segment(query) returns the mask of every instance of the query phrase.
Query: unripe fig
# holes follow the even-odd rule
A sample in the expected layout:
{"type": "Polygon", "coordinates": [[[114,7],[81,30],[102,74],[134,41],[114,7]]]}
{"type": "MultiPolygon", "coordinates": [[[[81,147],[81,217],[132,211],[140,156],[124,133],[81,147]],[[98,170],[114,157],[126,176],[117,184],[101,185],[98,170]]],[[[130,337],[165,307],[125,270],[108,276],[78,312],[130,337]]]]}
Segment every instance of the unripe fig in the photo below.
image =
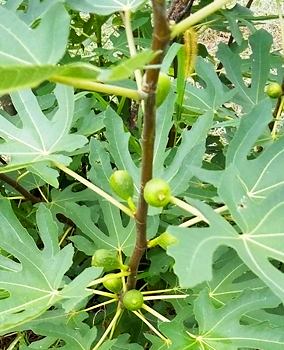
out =
{"type": "Polygon", "coordinates": [[[101,267],[103,267],[106,272],[111,271],[115,269],[121,269],[126,270],[129,268],[126,266],[121,264],[117,258],[116,254],[113,252],[106,249],[98,249],[94,254],[92,258],[92,266],[101,267]]]}
{"type": "Polygon", "coordinates": [[[125,293],[124,297],[122,302],[126,309],[133,311],[137,311],[138,310],[142,307],[144,300],[142,293],[139,291],[134,289],[125,293]]]}
{"type": "Polygon", "coordinates": [[[167,232],[163,232],[158,238],[157,236],[157,243],[164,249],[165,249],[169,246],[178,243],[178,239],[167,232]]]}
{"type": "Polygon", "coordinates": [[[109,274],[104,277],[109,277],[113,276],[114,277],[103,282],[104,287],[110,291],[117,294],[121,291],[122,287],[122,282],[120,278],[115,276],[117,275],[115,274],[109,274]]]}
{"type": "Polygon", "coordinates": [[[125,200],[129,200],[128,199],[133,197],[134,186],[132,177],[131,176],[127,171],[123,170],[119,170],[114,172],[111,176],[109,180],[111,186],[114,192],[120,197],[125,200]]]}
{"type": "Polygon", "coordinates": [[[270,83],[267,88],[267,91],[266,91],[269,97],[277,99],[275,98],[277,98],[281,97],[282,93],[283,93],[282,88],[280,84],[273,82],[275,83],[270,83]]]}
{"type": "Polygon", "coordinates": [[[169,93],[171,86],[171,82],[170,77],[166,74],[162,72],[160,72],[157,85],[156,104],[157,107],[159,107],[164,101],[169,93]]]}
{"type": "Polygon", "coordinates": [[[156,207],[162,207],[166,206],[169,202],[171,197],[171,191],[170,187],[167,182],[163,180],[158,178],[154,178],[148,182],[147,183],[144,190],[144,197],[146,202],[150,205],[156,207]]]}

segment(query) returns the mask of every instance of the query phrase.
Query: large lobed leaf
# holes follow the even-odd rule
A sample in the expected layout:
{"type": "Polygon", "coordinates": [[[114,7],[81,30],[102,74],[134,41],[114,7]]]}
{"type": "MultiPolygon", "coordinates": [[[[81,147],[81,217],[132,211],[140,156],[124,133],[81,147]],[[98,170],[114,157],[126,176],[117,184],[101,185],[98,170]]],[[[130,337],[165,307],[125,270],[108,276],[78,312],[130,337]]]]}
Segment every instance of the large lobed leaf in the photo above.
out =
{"type": "Polygon", "coordinates": [[[22,125],[16,126],[4,117],[0,115],[0,135],[4,140],[0,145],[0,154],[11,157],[8,165],[0,166],[0,172],[8,172],[17,169],[28,167],[30,171],[39,175],[47,182],[56,187],[58,186],[57,178],[58,172],[49,168],[51,161],[56,161],[66,165],[70,163],[71,159],[61,154],[64,151],[72,151],[83,146],[88,141],[83,135],[73,135],[69,134],[73,118],[74,102],[73,89],[58,84],[54,92],[58,102],[58,109],[50,121],[41,110],[37,100],[33,93],[29,90],[24,90],[20,92],[12,94],[12,100],[21,120],[22,125]]]}
{"type": "Polygon", "coordinates": [[[95,278],[99,276],[101,272],[101,268],[91,268],[87,269],[79,276],[66,286],[62,282],[63,276],[72,264],[73,248],[70,244],[60,251],[58,244],[58,236],[57,227],[48,209],[42,204],[37,213],[37,223],[41,240],[45,248],[40,250],[33,239],[26,230],[21,225],[17,219],[11,208],[8,200],[4,198],[0,198],[0,219],[1,223],[0,234],[0,248],[10,254],[10,258],[0,254],[1,267],[0,272],[0,288],[9,292],[9,297],[0,301],[0,334],[6,333],[11,329],[30,321],[44,312],[54,304],[62,300],[65,310],[68,312],[73,309],[76,304],[91,294],[86,288],[88,284],[95,278]]]}
{"type": "MultiPolygon", "coordinates": [[[[190,296],[190,299],[197,297],[204,288],[208,288],[210,297],[213,305],[219,307],[224,305],[237,296],[242,293],[245,289],[249,288],[253,291],[255,291],[267,288],[263,281],[255,276],[238,256],[234,250],[229,248],[225,251],[226,252],[213,263],[213,276],[212,280],[203,283],[193,288],[193,295],[190,296]]],[[[221,251],[226,247],[221,247],[221,251]]],[[[217,256],[219,255],[217,249],[217,256]]]]}
{"type": "Polygon", "coordinates": [[[0,93],[8,93],[29,87],[35,87],[45,80],[50,79],[66,78],[79,79],[85,81],[98,81],[102,82],[122,80],[131,77],[136,69],[143,69],[147,63],[151,61],[156,54],[149,50],[145,50],[139,53],[134,57],[124,60],[114,67],[107,69],[102,69],[88,63],[82,62],[77,62],[62,66],[56,65],[65,53],[68,39],[69,29],[69,16],[62,3],[60,2],[44,2],[41,6],[37,4],[38,13],[35,19],[41,16],[41,21],[37,27],[33,29],[26,23],[27,17],[20,18],[11,5],[10,11],[3,6],[0,6],[0,34],[1,38],[0,59],[0,93]],[[46,7],[45,12],[43,8],[44,3],[46,7]]]}
{"type": "Polygon", "coordinates": [[[42,18],[40,23],[37,28],[32,29],[19,18],[15,12],[9,11],[0,5],[0,34],[1,38],[0,59],[1,66],[22,65],[39,65],[43,64],[50,65],[55,64],[60,60],[64,53],[66,48],[69,30],[69,15],[60,1],[52,5],[42,18]]]}
{"type": "MultiPolygon", "coordinates": [[[[235,298],[247,289],[249,289],[252,293],[263,290],[267,288],[263,281],[259,278],[255,276],[238,256],[232,248],[221,247],[214,253],[214,259],[216,258],[213,265],[213,276],[212,280],[204,283],[193,288],[193,293],[186,300],[192,304],[192,303],[204,289],[208,289],[208,295],[214,307],[218,308],[226,304],[230,301],[235,298]],[[221,253],[225,250],[224,254],[221,253]]],[[[281,309],[282,303],[275,309],[264,310],[264,306],[260,309],[247,312],[242,316],[241,321],[247,324],[254,324],[262,322],[267,322],[271,325],[276,326],[283,326],[284,321],[281,315],[278,314],[278,307],[281,309]]]]}
{"type": "Polygon", "coordinates": [[[38,334],[46,336],[45,340],[52,339],[50,346],[45,346],[42,344],[42,340],[32,343],[31,347],[25,346],[22,350],[35,349],[42,350],[53,349],[52,343],[59,340],[64,340],[65,345],[58,347],[58,349],[65,350],[70,350],[68,349],[77,350],[92,350],[92,344],[97,335],[96,327],[91,328],[88,332],[83,332],[79,329],[73,329],[69,326],[62,324],[43,323],[36,326],[32,327],[33,331],[38,334]]]}
{"type": "MultiPolygon", "coordinates": [[[[206,288],[201,292],[194,304],[194,312],[198,325],[198,329],[186,329],[183,324],[175,320],[170,323],[164,323],[160,327],[164,334],[168,336],[172,341],[171,350],[185,349],[200,350],[210,349],[227,350],[237,350],[243,347],[266,350],[282,350],[284,345],[283,328],[272,328],[266,323],[252,325],[240,324],[240,319],[245,313],[253,311],[263,307],[268,308],[276,306],[279,301],[267,288],[257,292],[247,289],[239,296],[221,308],[216,309],[212,304],[206,288]]],[[[153,350],[159,348],[153,346],[153,350]]]]}
{"type": "MultiPolygon", "coordinates": [[[[240,257],[248,267],[268,285],[274,293],[284,301],[284,278],[282,273],[272,264],[273,260],[284,262],[283,228],[284,186],[283,152],[284,137],[280,138],[265,150],[258,158],[249,161],[247,157],[254,143],[270,119],[271,104],[268,100],[264,100],[255,107],[250,114],[242,119],[240,127],[228,149],[227,166],[225,170],[220,173],[221,177],[218,188],[219,195],[228,208],[241,233],[241,234],[223,218],[206,205],[197,201],[189,200],[189,202],[198,208],[207,219],[209,223],[209,228],[195,228],[187,229],[176,227],[171,227],[167,230],[178,238],[179,243],[168,248],[168,253],[176,259],[175,270],[183,287],[192,287],[199,283],[212,278],[212,271],[211,267],[213,254],[217,247],[223,245],[230,246],[235,249],[240,257]]],[[[206,178],[210,183],[211,173],[207,172],[206,178]]]]}
{"type": "Polygon", "coordinates": [[[76,10],[86,12],[95,13],[101,15],[109,15],[115,12],[121,11],[125,11],[129,10],[133,12],[147,0],[95,0],[97,1],[89,0],[66,0],[67,4],[76,10]]]}
{"type": "MultiPolygon", "coordinates": [[[[193,112],[198,115],[203,114],[207,111],[211,111],[215,113],[225,103],[231,100],[236,93],[236,89],[229,90],[224,84],[222,84],[218,76],[212,63],[206,61],[199,56],[196,61],[195,70],[199,77],[203,80],[204,88],[199,88],[188,83],[186,84],[184,101],[183,106],[184,109],[188,109],[190,111],[189,116],[191,116],[193,112]]],[[[187,113],[186,110],[183,113],[183,118],[187,119],[186,118],[187,113]]]]}
{"type": "Polygon", "coordinates": [[[97,214],[94,221],[93,210],[85,206],[80,206],[74,203],[70,203],[66,204],[66,214],[76,225],[83,233],[85,235],[77,235],[72,238],[72,240],[78,249],[85,252],[88,255],[93,255],[94,251],[99,248],[103,248],[118,251],[123,251],[126,255],[130,255],[134,246],[136,234],[135,221],[131,219],[127,224],[123,225],[119,209],[108,202],[104,200],[99,200],[100,206],[105,223],[98,227],[95,222],[100,218],[97,214]]]}
{"type": "Polygon", "coordinates": [[[245,112],[248,112],[256,105],[266,97],[265,91],[265,86],[267,82],[270,68],[270,50],[273,40],[271,34],[264,30],[259,30],[250,36],[249,40],[252,50],[252,54],[250,58],[249,65],[251,68],[251,85],[248,87],[243,78],[242,66],[244,61],[239,55],[234,53],[228,46],[222,43],[219,46],[217,56],[224,65],[228,79],[233,83],[237,91],[232,101],[234,101],[242,106],[245,112]]]}

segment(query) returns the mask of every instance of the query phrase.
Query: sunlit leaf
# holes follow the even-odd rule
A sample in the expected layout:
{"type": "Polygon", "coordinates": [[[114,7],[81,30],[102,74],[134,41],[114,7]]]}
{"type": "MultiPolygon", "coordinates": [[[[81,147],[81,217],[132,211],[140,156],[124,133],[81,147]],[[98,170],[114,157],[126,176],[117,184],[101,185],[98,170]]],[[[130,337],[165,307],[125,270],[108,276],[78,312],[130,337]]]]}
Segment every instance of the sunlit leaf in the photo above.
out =
{"type": "MultiPolygon", "coordinates": [[[[42,17],[49,9],[52,6],[57,2],[59,1],[55,0],[47,0],[43,1],[39,0],[34,0],[29,2],[28,3],[27,10],[24,12],[19,12],[18,14],[21,19],[26,23],[30,25],[34,22],[42,17]]],[[[21,3],[21,0],[17,2],[21,3]]]]}
{"type": "Polygon", "coordinates": [[[231,90],[227,89],[221,82],[215,71],[214,66],[200,57],[197,58],[195,68],[196,72],[201,79],[205,82],[204,86],[198,88],[190,83],[186,84],[183,108],[187,109],[191,112],[184,111],[183,116],[186,120],[188,113],[190,117],[192,113],[203,114],[207,111],[211,111],[216,113],[219,108],[225,103],[231,100],[234,95],[235,95],[236,91],[235,89],[231,90]]]}
{"type": "Polygon", "coordinates": [[[3,6],[0,6],[0,35],[1,39],[0,58],[0,66],[23,65],[44,65],[56,64],[63,55],[67,44],[69,29],[69,16],[61,2],[55,2],[46,12],[42,18],[41,22],[37,28],[32,29],[19,18],[14,12],[6,10],[3,6]]]}
{"type": "MultiPolygon", "coordinates": [[[[4,60],[3,67],[0,66],[0,74],[2,78],[0,82],[0,93],[6,93],[29,87],[35,87],[45,80],[56,80],[59,78],[75,79],[73,83],[76,87],[76,79],[83,81],[87,82],[92,81],[107,82],[123,80],[131,77],[136,69],[143,69],[147,63],[149,63],[156,54],[149,50],[145,50],[131,58],[123,60],[115,67],[107,69],[101,69],[89,63],[74,63],[62,66],[50,65],[49,64],[39,65],[40,62],[33,65],[18,65],[23,62],[18,62],[14,65],[10,64],[14,62],[12,60],[9,65],[4,60]]],[[[2,62],[0,55],[0,65],[2,62]]]]}
{"type": "Polygon", "coordinates": [[[118,11],[124,11],[129,10],[133,12],[141,5],[147,1],[145,0],[96,0],[95,2],[91,0],[66,0],[67,4],[76,10],[81,11],[95,13],[101,15],[108,15],[118,11]]]}
{"type": "Polygon", "coordinates": [[[242,106],[245,112],[249,111],[258,103],[263,100],[266,96],[264,89],[267,82],[270,66],[270,48],[272,44],[272,36],[266,30],[260,30],[250,36],[249,40],[253,52],[250,58],[251,74],[251,83],[248,87],[243,78],[242,69],[243,61],[238,54],[233,53],[229,47],[224,44],[220,44],[217,55],[225,67],[228,78],[234,85],[237,90],[237,92],[233,100],[242,106]]]}
{"type": "Polygon", "coordinates": [[[33,172],[40,176],[46,181],[57,187],[57,179],[58,173],[49,167],[51,161],[55,161],[65,164],[69,164],[70,158],[59,154],[63,151],[72,151],[83,146],[87,141],[86,137],[79,135],[72,135],[68,133],[70,129],[73,117],[74,102],[73,89],[59,85],[55,88],[55,95],[59,105],[57,111],[51,120],[44,115],[39,106],[36,98],[30,90],[24,90],[18,93],[12,95],[13,103],[21,118],[22,126],[16,127],[12,123],[2,116],[0,116],[0,135],[5,141],[0,143],[0,154],[11,157],[8,165],[0,166],[0,172],[6,172],[27,167],[33,172]]]}

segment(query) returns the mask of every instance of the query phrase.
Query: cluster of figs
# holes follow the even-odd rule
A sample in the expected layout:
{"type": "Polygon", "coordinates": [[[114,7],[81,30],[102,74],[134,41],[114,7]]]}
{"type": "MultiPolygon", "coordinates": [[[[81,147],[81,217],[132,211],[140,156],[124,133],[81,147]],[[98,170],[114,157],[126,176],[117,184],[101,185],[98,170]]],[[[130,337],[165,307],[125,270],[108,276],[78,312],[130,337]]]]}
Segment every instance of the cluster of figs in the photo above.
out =
{"type": "MultiPolygon", "coordinates": [[[[150,205],[156,207],[164,207],[170,202],[171,194],[171,189],[167,182],[162,179],[154,178],[147,183],[144,190],[144,197],[146,202],[150,205]]],[[[131,176],[126,170],[117,170],[110,177],[109,182],[112,189],[118,196],[128,202],[133,199],[134,189],[134,184],[131,176]]],[[[116,252],[106,249],[99,249],[94,254],[92,258],[92,266],[103,268],[105,272],[108,272],[116,270],[126,271],[130,268],[126,265],[122,264],[119,260],[116,252]]],[[[125,308],[132,311],[138,311],[142,306],[144,301],[142,293],[139,290],[133,289],[124,293],[122,301],[125,308]]],[[[113,293],[120,294],[122,290],[122,280],[114,273],[110,273],[105,276],[103,283],[104,287],[113,293]]],[[[172,237],[166,232],[155,238],[155,244],[159,244],[165,248],[171,243],[172,237]]]]}

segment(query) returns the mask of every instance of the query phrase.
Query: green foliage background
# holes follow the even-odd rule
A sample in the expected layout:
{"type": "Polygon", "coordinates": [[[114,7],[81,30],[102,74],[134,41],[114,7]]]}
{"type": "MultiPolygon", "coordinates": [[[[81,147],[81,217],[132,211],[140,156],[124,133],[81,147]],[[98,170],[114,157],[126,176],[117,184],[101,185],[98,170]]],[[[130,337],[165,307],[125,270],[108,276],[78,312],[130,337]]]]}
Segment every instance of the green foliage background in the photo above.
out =
{"type": "MultiPolygon", "coordinates": [[[[152,10],[149,2],[142,0],[97,0],[35,1],[9,0],[0,5],[0,91],[1,97],[0,122],[0,321],[1,349],[50,349],[93,350],[98,349],[168,349],[229,350],[245,349],[284,350],[284,280],[283,273],[284,251],[283,213],[284,201],[284,140],[281,119],[284,99],[274,100],[268,97],[265,91],[270,82],[283,83],[283,55],[273,45],[275,38],[261,27],[276,15],[259,16],[237,2],[232,8],[223,8],[197,21],[194,26],[199,39],[206,30],[232,35],[232,44],[219,43],[216,55],[210,54],[205,45],[199,43],[193,74],[187,78],[184,66],[188,58],[181,35],[170,42],[160,69],[171,77],[171,91],[156,112],[156,134],[154,150],[153,176],[167,181],[174,196],[184,201],[180,206],[170,204],[164,208],[148,208],[147,237],[150,241],[166,231],[176,239],[167,247],[157,245],[147,250],[140,263],[137,286],[144,293],[145,307],[137,314],[127,311],[122,312],[113,328],[111,323],[119,307],[119,297],[109,293],[97,279],[104,276],[103,268],[91,266],[91,257],[97,249],[110,249],[127,265],[135,248],[136,230],[134,216],[126,202],[114,194],[109,183],[109,178],[115,170],[127,170],[134,180],[133,203],[137,205],[140,189],[143,116],[144,101],[147,97],[135,79],[138,71],[144,73],[157,53],[151,51],[152,25],[152,10]],[[131,13],[131,30],[138,54],[132,56],[129,51],[129,38],[125,30],[127,13],[131,13]],[[112,326],[111,339],[103,338],[107,328],[112,326]]],[[[202,0],[191,8],[194,15],[212,1],[202,0]]]]}

